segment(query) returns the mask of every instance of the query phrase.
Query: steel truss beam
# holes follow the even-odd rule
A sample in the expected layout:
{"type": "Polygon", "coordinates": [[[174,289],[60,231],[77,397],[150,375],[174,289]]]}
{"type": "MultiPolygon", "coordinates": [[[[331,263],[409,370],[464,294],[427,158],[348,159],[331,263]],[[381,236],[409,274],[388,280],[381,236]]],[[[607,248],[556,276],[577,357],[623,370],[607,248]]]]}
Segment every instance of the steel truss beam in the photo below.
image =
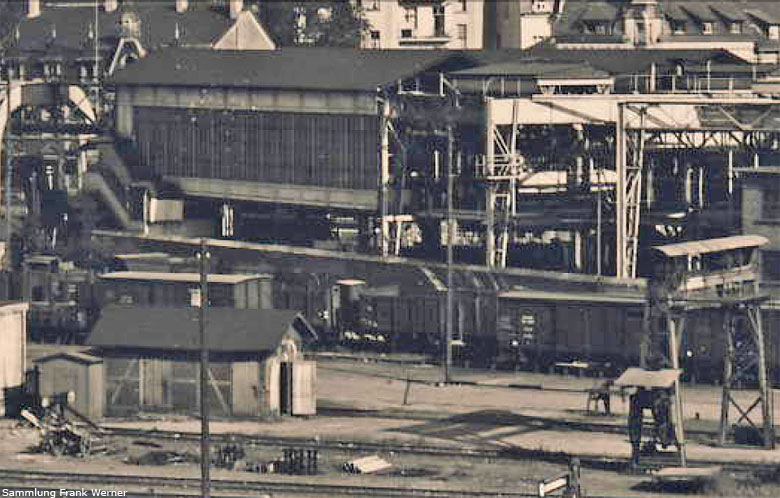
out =
{"type": "MultiPolygon", "coordinates": [[[[635,278],[637,274],[637,262],[641,203],[647,183],[642,181],[642,174],[652,174],[644,156],[649,148],[691,149],[722,148],[729,151],[729,193],[733,191],[733,150],[741,147],[756,152],[760,148],[780,148],[780,134],[777,130],[777,113],[780,103],[767,99],[724,99],[708,102],[690,98],[657,99],[653,98],[629,97],[617,101],[615,163],[617,179],[616,190],[616,277],[635,278]],[[723,122],[712,123],[710,127],[701,116],[698,122],[685,123],[676,121],[673,115],[659,119],[659,105],[691,105],[706,106],[708,114],[717,114],[723,122]],[[740,116],[738,106],[751,106],[761,110],[757,115],[740,116]]],[[[704,202],[699,195],[699,203],[704,202]]]]}
{"type": "Polygon", "coordinates": [[[739,426],[743,421],[760,433],[765,449],[775,449],[773,417],[773,399],[771,386],[768,379],[768,370],[766,361],[765,342],[762,328],[760,304],[754,301],[740,305],[724,307],[725,316],[724,321],[725,342],[724,355],[724,374],[719,439],[721,445],[725,444],[733,429],[739,426]],[[758,382],[758,396],[749,404],[741,403],[733,394],[733,390],[744,380],[758,382]],[[729,416],[732,407],[738,412],[739,416],[733,426],[729,428],[729,416]],[[744,323],[747,330],[742,332],[738,326],[738,322],[744,323]],[[756,421],[750,416],[757,413],[761,420],[756,421]],[[750,378],[754,372],[757,374],[755,379],[750,378]]]}

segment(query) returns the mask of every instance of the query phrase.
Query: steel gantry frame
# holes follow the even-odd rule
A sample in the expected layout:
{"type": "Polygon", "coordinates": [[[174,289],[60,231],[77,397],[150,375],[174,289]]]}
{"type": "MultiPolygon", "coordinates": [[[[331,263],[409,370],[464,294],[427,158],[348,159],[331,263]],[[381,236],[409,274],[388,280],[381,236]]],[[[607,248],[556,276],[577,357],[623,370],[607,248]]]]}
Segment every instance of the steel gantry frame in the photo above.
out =
{"type": "MultiPolygon", "coordinates": [[[[656,366],[660,363],[678,369],[686,317],[689,312],[703,310],[723,313],[723,384],[719,437],[719,444],[725,444],[731,430],[744,421],[758,433],[764,448],[775,449],[773,401],[760,306],[766,298],[759,291],[758,248],[767,242],[766,238],[755,236],[736,236],[723,238],[680,243],[655,247],[665,258],[663,269],[658,269],[649,280],[644,339],[640,349],[642,366],[656,366]],[[757,396],[749,402],[734,396],[734,391],[742,382],[753,380],[757,383],[757,396]],[[714,269],[706,266],[702,256],[722,256],[723,261],[730,261],[724,268],[714,269]],[[733,426],[728,425],[732,406],[740,415],[733,426]],[[757,424],[750,415],[757,408],[760,412],[761,422],[757,424]],[[733,251],[741,251],[743,255],[729,254],[733,251]],[[737,327],[738,319],[745,326],[737,327]],[[749,377],[755,373],[755,380],[749,377]]],[[[678,420],[683,421],[681,411],[678,420]]],[[[682,437],[682,425],[678,434],[682,437]]]]}
{"type": "Polygon", "coordinates": [[[719,443],[724,446],[733,429],[743,421],[760,433],[763,445],[766,449],[775,449],[773,414],[773,392],[769,381],[760,304],[764,298],[757,296],[753,298],[742,299],[724,305],[724,330],[725,340],[723,386],[719,434],[719,443]],[[757,368],[758,396],[748,404],[737,399],[732,393],[744,380],[748,380],[753,368],[757,368]],[[733,426],[729,426],[729,417],[732,407],[738,412],[739,416],[733,426]],[[760,427],[751,417],[751,413],[759,407],[761,420],[760,427]],[[746,326],[747,334],[741,334],[737,323],[740,318],[746,326]]]}
{"type": "MultiPolygon", "coordinates": [[[[486,232],[486,259],[487,267],[506,268],[509,245],[511,218],[517,214],[517,188],[519,176],[527,171],[524,167],[524,159],[517,149],[518,119],[518,107],[515,103],[512,112],[512,121],[508,141],[493,120],[488,116],[486,130],[486,155],[477,164],[477,177],[486,182],[486,209],[487,213],[486,232]]],[[[488,112],[491,106],[487,106],[488,112]]]]}
{"type": "MultiPolygon", "coordinates": [[[[772,117],[772,112],[780,108],[780,101],[754,97],[714,97],[708,98],[668,95],[648,95],[640,97],[617,96],[615,162],[617,176],[616,195],[616,277],[635,278],[637,274],[639,225],[641,210],[643,186],[642,176],[649,168],[645,158],[648,132],[664,137],[664,132],[673,133],[679,141],[679,145],[703,147],[719,138],[725,144],[724,137],[734,141],[729,145],[733,147],[757,142],[760,135],[766,133],[778,133],[777,126],[765,125],[764,121],[772,117]],[[696,115],[686,122],[671,113],[663,111],[662,106],[693,106],[696,115]],[[757,116],[745,121],[738,115],[739,107],[761,106],[766,108],[757,116]],[[704,112],[714,113],[722,119],[718,122],[702,123],[704,112]],[[699,135],[703,141],[695,142],[693,137],[699,135]],[[661,112],[650,113],[651,110],[660,108],[661,112]],[[628,113],[632,113],[633,121],[629,119],[628,113]]],[[[733,188],[733,152],[729,157],[729,170],[730,188],[733,188]]]]}

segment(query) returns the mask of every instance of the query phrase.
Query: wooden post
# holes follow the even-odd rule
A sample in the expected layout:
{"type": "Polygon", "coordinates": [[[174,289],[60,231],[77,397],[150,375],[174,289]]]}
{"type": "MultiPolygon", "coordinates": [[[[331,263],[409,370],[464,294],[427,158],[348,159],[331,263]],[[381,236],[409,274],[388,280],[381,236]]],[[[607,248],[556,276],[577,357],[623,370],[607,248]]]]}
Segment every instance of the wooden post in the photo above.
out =
{"type": "Polygon", "coordinates": [[[207,260],[209,256],[207,244],[205,238],[201,240],[198,256],[200,279],[200,301],[198,310],[200,339],[200,383],[201,441],[201,497],[210,498],[210,446],[208,393],[209,387],[209,353],[206,333],[205,310],[208,304],[208,275],[207,260]]]}

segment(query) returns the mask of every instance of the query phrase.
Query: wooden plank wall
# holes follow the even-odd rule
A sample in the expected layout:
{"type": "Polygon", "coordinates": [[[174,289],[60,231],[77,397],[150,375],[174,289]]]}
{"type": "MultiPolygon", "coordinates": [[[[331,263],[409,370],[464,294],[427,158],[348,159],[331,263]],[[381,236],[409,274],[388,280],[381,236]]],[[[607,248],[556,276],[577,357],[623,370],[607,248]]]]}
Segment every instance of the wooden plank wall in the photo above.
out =
{"type": "Polygon", "coordinates": [[[298,184],[354,189],[375,189],[377,177],[378,122],[376,116],[278,112],[234,111],[136,107],[135,111],[136,135],[144,168],[151,167],[153,173],[161,175],[298,184]]]}

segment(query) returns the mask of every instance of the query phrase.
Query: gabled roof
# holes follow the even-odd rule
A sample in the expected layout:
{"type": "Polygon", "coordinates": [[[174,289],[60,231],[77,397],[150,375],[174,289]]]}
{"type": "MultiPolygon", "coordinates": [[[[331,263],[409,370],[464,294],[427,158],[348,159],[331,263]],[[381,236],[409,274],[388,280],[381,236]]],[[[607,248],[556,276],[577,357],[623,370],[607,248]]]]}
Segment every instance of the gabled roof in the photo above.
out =
{"type": "MultiPolygon", "coordinates": [[[[90,346],[105,348],[144,349],[190,351],[197,351],[199,346],[198,308],[158,308],[108,307],[103,309],[101,316],[96,323],[88,340],[90,346]]],[[[217,352],[238,352],[255,353],[273,351],[287,333],[296,334],[294,322],[302,319],[297,311],[256,309],[210,308],[206,312],[206,333],[209,350],[217,352]]]]}
{"type": "Polygon", "coordinates": [[[378,86],[396,82],[443,63],[459,54],[453,52],[420,50],[365,50],[334,48],[287,48],[271,51],[222,51],[170,48],[152,54],[116,73],[110,82],[127,85],[157,85],[265,88],[284,88],[347,91],[375,91],[378,86]]]}
{"type": "MultiPolygon", "coordinates": [[[[191,46],[211,46],[233,23],[225,13],[211,8],[204,2],[189,2],[189,9],[182,13],[175,12],[175,2],[144,1],[132,3],[132,11],[137,14],[140,21],[140,35],[139,40],[144,47],[151,48],[175,44],[191,46]],[[175,39],[177,30],[179,38],[175,39]]],[[[27,53],[62,53],[70,56],[80,52],[87,56],[94,52],[94,42],[89,36],[90,31],[94,32],[95,9],[87,1],[64,6],[42,3],[41,14],[37,18],[23,19],[18,26],[18,40],[15,35],[8,37],[8,47],[18,54],[27,53]]],[[[106,12],[100,7],[98,14],[98,33],[102,49],[113,49],[120,34],[120,20],[124,11],[120,8],[112,12],[106,12]]]]}
{"type": "Polygon", "coordinates": [[[706,2],[683,2],[680,6],[685,12],[695,19],[701,22],[713,22],[717,21],[717,17],[713,11],[706,2]]]}
{"type": "Polygon", "coordinates": [[[745,10],[745,12],[756,19],[765,24],[780,24],[780,12],[768,10],[763,8],[753,8],[745,10]]]}
{"type": "Polygon", "coordinates": [[[616,18],[619,11],[619,6],[606,1],[594,0],[596,1],[588,1],[586,9],[579,15],[579,20],[584,22],[601,21],[614,21],[616,18]]]}
{"type": "Polygon", "coordinates": [[[732,2],[711,3],[710,7],[713,11],[728,21],[745,21],[747,18],[745,12],[732,2]]]}

